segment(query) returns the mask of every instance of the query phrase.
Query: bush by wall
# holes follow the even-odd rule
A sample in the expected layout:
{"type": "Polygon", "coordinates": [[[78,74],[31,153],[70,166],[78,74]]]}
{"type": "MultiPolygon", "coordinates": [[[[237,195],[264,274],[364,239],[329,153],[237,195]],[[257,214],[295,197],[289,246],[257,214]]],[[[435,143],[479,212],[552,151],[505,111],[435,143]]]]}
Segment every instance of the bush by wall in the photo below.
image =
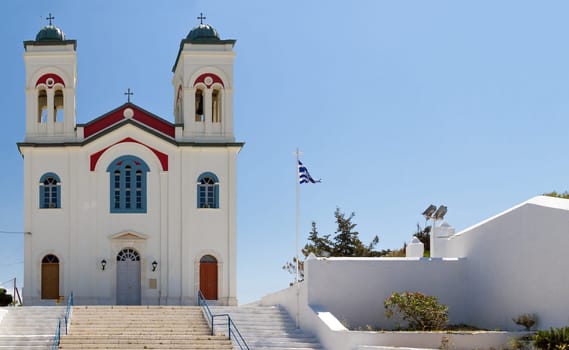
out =
{"type": "Polygon", "coordinates": [[[12,296],[8,294],[6,294],[6,289],[0,288],[0,306],[6,306],[11,304],[13,300],[12,296]]]}
{"type": "Polygon", "coordinates": [[[442,330],[448,325],[448,307],[439,303],[437,297],[425,295],[419,292],[406,292],[400,293],[394,292],[383,302],[387,319],[391,317],[396,313],[400,314],[403,320],[407,321],[407,330],[421,330],[425,331],[434,330],[442,330]]]}
{"type": "Polygon", "coordinates": [[[534,344],[538,349],[547,350],[565,350],[569,349],[569,327],[564,327],[560,328],[551,328],[548,330],[543,330],[537,331],[534,337],[534,344]]]}

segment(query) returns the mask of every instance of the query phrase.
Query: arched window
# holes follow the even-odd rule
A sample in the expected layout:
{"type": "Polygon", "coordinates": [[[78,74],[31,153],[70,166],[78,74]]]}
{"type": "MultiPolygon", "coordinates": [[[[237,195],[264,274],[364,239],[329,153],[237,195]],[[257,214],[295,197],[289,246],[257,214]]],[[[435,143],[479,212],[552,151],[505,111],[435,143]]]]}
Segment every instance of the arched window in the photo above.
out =
{"type": "Polygon", "coordinates": [[[205,111],[204,110],[204,94],[202,90],[198,88],[196,91],[195,96],[195,121],[198,122],[202,122],[205,120],[204,115],[205,111]]]}
{"type": "Polygon", "coordinates": [[[221,114],[221,90],[219,89],[213,89],[212,94],[212,122],[215,123],[220,123],[222,115],[221,114]]]}
{"type": "Polygon", "coordinates": [[[197,182],[197,208],[219,208],[219,183],[218,179],[216,175],[210,172],[207,172],[200,175],[197,182]]]}
{"type": "Polygon", "coordinates": [[[39,207],[43,209],[48,208],[61,208],[61,198],[60,189],[61,183],[59,178],[56,174],[52,173],[46,173],[40,178],[39,195],[39,207]]]}
{"type": "Polygon", "coordinates": [[[47,91],[44,89],[40,89],[38,92],[38,110],[37,119],[38,123],[46,123],[47,121],[47,91]]]}
{"type": "Polygon", "coordinates": [[[110,175],[110,213],[146,213],[146,174],[149,170],[148,166],[140,158],[128,155],[115,159],[107,169],[110,175]]]}
{"type": "Polygon", "coordinates": [[[54,121],[57,122],[63,122],[64,120],[64,98],[63,91],[60,89],[56,89],[54,95],[54,121]]]}
{"type": "Polygon", "coordinates": [[[122,250],[117,254],[117,261],[140,261],[140,257],[139,253],[135,250],[131,248],[126,248],[122,250]]]}

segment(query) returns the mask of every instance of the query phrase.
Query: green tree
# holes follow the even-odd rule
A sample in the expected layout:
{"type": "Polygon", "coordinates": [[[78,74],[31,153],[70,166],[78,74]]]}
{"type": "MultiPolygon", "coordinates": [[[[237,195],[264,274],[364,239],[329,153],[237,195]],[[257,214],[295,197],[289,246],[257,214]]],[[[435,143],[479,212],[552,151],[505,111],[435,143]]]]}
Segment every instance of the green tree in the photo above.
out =
{"type": "Polygon", "coordinates": [[[8,295],[6,289],[2,288],[0,288],[0,306],[6,306],[11,304],[13,300],[12,296],[9,293],[8,295]]]}
{"type": "MultiPolygon", "coordinates": [[[[317,256],[329,256],[333,249],[332,243],[329,239],[330,235],[319,236],[318,229],[316,224],[313,220],[311,230],[308,237],[308,243],[302,248],[301,252],[304,258],[299,256],[299,279],[301,282],[304,278],[304,261],[312,252],[317,256]]],[[[294,275],[296,274],[296,256],[291,261],[287,261],[281,269],[285,270],[294,275]]]]}
{"type": "Polygon", "coordinates": [[[556,197],[558,198],[569,199],[569,192],[566,191],[562,193],[559,193],[555,191],[553,191],[551,192],[542,194],[545,196],[556,197]]]}
{"type": "Polygon", "coordinates": [[[381,252],[375,251],[375,246],[380,242],[377,234],[367,246],[359,238],[359,232],[354,230],[357,225],[351,221],[355,215],[354,211],[348,216],[337,207],[334,214],[337,225],[336,234],[333,239],[334,247],[331,255],[338,257],[357,257],[382,256],[381,252]]]}
{"type": "Polygon", "coordinates": [[[430,252],[430,238],[431,226],[426,225],[423,229],[418,222],[416,225],[416,230],[413,236],[417,237],[421,242],[422,244],[423,242],[425,252],[430,252]]]}
{"type": "Polygon", "coordinates": [[[302,250],[303,255],[307,258],[310,253],[313,253],[317,256],[327,256],[331,254],[333,250],[333,245],[330,239],[330,235],[324,235],[320,238],[316,223],[313,220],[310,234],[309,232],[308,242],[302,250]]]}
{"type": "MultiPolygon", "coordinates": [[[[352,257],[375,257],[388,255],[392,252],[389,250],[376,251],[375,248],[379,242],[377,234],[369,244],[365,245],[359,238],[359,233],[353,229],[358,225],[351,221],[356,214],[352,212],[348,217],[337,207],[334,216],[337,224],[336,234],[333,239],[330,239],[331,234],[323,235],[319,234],[316,223],[313,220],[311,230],[308,237],[308,242],[301,250],[303,256],[299,256],[299,279],[301,282],[304,278],[304,260],[312,253],[317,256],[352,257]]],[[[282,269],[294,275],[296,274],[296,256],[282,266],[282,269]]]]}

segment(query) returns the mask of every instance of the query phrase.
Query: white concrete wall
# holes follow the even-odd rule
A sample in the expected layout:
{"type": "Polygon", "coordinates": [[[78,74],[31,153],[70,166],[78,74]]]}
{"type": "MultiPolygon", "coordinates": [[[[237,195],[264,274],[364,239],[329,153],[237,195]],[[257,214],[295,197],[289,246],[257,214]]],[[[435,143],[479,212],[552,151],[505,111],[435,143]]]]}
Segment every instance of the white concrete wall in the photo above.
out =
{"type": "Polygon", "coordinates": [[[569,293],[569,279],[567,273],[569,262],[567,255],[569,244],[569,200],[546,197],[536,197],[525,203],[487,220],[456,235],[449,241],[449,256],[467,256],[465,298],[469,301],[465,305],[465,316],[469,323],[492,329],[520,329],[512,322],[512,318],[524,313],[536,313],[539,319],[537,327],[542,328],[565,326],[569,323],[569,305],[566,300],[569,293]]]}
{"type": "Polygon", "coordinates": [[[299,323],[301,328],[317,337],[326,350],[349,350],[378,349],[425,348],[439,349],[443,340],[447,341],[449,349],[465,350],[478,349],[493,349],[506,348],[510,339],[520,337],[526,333],[492,332],[471,332],[467,333],[431,332],[349,331],[329,312],[325,309],[317,306],[312,306],[307,303],[307,286],[306,281],[301,283],[301,288],[292,287],[266,296],[260,301],[260,305],[280,305],[286,309],[291,317],[295,320],[298,309],[299,323]]]}
{"type": "Polygon", "coordinates": [[[370,326],[388,329],[395,327],[395,321],[386,319],[383,301],[394,292],[415,291],[437,296],[440,302],[448,306],[450,321],[454,323],[463,322],[463,305],[468,301],[464,299],[464,259],[417,258],[319,258],[305,262],[308,285],[308,301],[310,305],[323,307],[343,322],[347,322],[351,328],[370,326]]]}

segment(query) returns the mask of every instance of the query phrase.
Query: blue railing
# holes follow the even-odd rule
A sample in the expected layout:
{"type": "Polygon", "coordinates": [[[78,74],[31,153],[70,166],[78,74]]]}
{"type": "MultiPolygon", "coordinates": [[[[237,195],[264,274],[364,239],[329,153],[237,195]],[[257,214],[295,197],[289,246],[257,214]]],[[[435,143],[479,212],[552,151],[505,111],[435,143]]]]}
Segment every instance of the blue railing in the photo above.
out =
{"type": "Polygon", "coordinates": [[[198,304],[202,309],[206,317],[208,323],[211,328],[211,335],[215,335],[215,326],[226,325],[227,327],[227,332],[229,339],[239,346],[240,350],[250,350],[250,349],[229,314],[213,314],[200,290],[198,293],[198,304]],[[215,324],[215,319],[225,319],[225,322],[215,324]]]}
{"type": "Polygon", "coordinates": [[[67,302],[66,310],[65,315],[65,332],[66,336],[68,333],[68,329],[70,320],[70,316],[71,308],[72,307],[74,302],[73,299],[73,292],[71,292],[67,302]]]}
{"type": "Polygon", "coordinates": [[[52,344],[52,350],[57,350],[59,346],[60,341],[61,329],[61,319],[58,319],[58,322],[56,330],[52,344]]]}
{"type": "MultiPolygon", "coordinates": [[[[64,317],[65,329],[65,333],[67,336],[68,332],[68,328],[70,320],[70,316],[71,308],[73,305],[73,292],[71,292],[67,302],[66,311],[64,317]]],[[[59,346],[60,342],[61,334],[61,318],[59,318],[52,344],[52,350],[57,350],[59,346]]]]}

